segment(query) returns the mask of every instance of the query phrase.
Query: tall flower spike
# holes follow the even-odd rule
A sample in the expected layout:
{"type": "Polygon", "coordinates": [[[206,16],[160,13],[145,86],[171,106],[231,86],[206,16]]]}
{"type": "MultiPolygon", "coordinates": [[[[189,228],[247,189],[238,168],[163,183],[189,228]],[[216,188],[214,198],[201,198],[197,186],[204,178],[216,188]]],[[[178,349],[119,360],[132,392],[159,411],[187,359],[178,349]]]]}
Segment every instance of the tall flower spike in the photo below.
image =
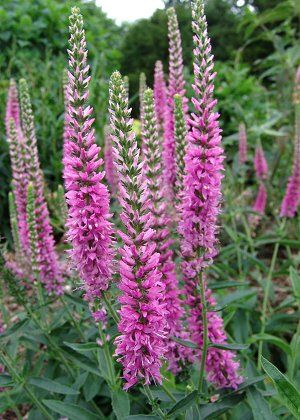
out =
{"type": "Polygon", "coordinates": [[[139,84],[139,96],[140,114],[140,119],[141,129],[141,133],[143,133],[144,117],[144,106],[143,102],[144,98],[144,93],[147,87],[146,82],[146,76],[144,72],[140,73],[139,84]]]}
{"type": "Polygon", "coordinates": [[[58,257],[55,250],[54,238],[47,206],[44,196],[44,182],[42,172],[40,166],[34,124],[34,118],[27,83],[24,79],[21,79],[19,84],[20,90],[21,117],[22,123],[22,131],[24,135],[24,162],[28,176],[29,181],[33,186],[35,194],[35,211],[38,237],[37,238],[36,246],[39,256],[38,261],[39,267],[40,279],[48,293],[52,293],[59,294],[63,293],[62,283],[63,281],[58,262],[58,257]]]}
{"type": "Polygon", "coordinates": [[[262,182],[259,187],[259,189],[257,197],[255,203],[252,210],[262,215],[266,212],[265,211],[267,200],[267,192],[264,184],[262,182]]]}
{"type": "Polygon", "coordinates": [[[87,53],[85,35],[83,27],[83,20],[79,8],[73,6],[70,18],[70,29],[69,72],[68,95],[69,99],[68,114],[68,123],[69,129],[68,140],[66,144],[64,162],[65,168],[64,173],[65,179],[66,197],[69,208],[67,227],[67,237],[72,246],[70,253],[73,263],[84,283],[87,298],[92,304],[96,299],[101,297],[101,293],[107,289],[111,278],[113,253],[112,242],[112,225],[109,219],[109,193],[107,187],[103,184],[104,172],[100,171],[104,161],[99,158],[100,148],[96,145],[94,131],[92,127],[94,120],[91,116],[93,109],[88,105],[89,87],[90,76],[88,76],[89,68],[87,64],[87,53]]]}
{"type": "Polygon", "coordinates": [[[30,259],[32,270],[37,278],[39,274],[39,253],[36,245],[38,241],[37,223],[36,219],[35,196],[34,186],[30,183],[27,190],[27,216],[29,233],[30,253],[30,259]]]}
{"type": "Polygon", "coordinates": [[[123,366],[123,376],[126,381],[125,390],[141,381],[145,384],[149,384],[153,380],[161,384],[160,368],[162,363],[161,359],[165,352],[166,324],[165,320],[166,312],[164,299],[164,286],[161,280],[162,275],[158,268],[160,261],[160,254],[155,252],[156,246],[154,240],[156,233],[153,227],[154,221],[149,206],[149,191],[143,175],[143,166],[132,125],[124,83],[119,72],[114,72],[110,79],[109,96],[110,120],[114,145],[115,164],[118,172],[119,186],[119,198],[122,209],[120,217],[123,223],[125,232],[119,231],[124,244],[119,250],[121,256],[120,267],[121,280],[119,286],[122,293],[120,300],[121,304],[119,330],[121,334],[116,340],[116,353],[118,360],[123,366]]]}
{"type": "Polygon", "coordinates": [[[167,101],[167,89],[163,69],[163,65],[161,61],[157,61],[155,64],[154,77],[154,91],[155,109],[158,125],[159,130],[159,134],[163,139],[164,133],[164,127],[166,111],[167,101]]]}
{"type": "Polygon", "coordinates": [[[165,182],[168,188],[169,197],[173,199],[174,193],[174,187],[176,180],[175,148],[174,131],[174,95],[177,94],[181,95],[183,99],[184,114],[187,115],[188,110],[184,79],[183,74],[183,62],[182,53],[181,38],[175,9],[172,7],[167,10],[168,20],[169,52],[169,77],[167,109],[165,120],[165,135],[163,149],[164,171],[164,176],[165,182]]]}
{"type": "Polygon", "coordinates": [[[20,114],[18,96],[17,86],[15,80],[11,78],[8,93],[5,122],[6,128],[6,134],[9,138],[10,124],[11,117],[14,121],[17,130],[19,130],[20,126],[20,114]]]}
{"type": "Polygon", "coordinates": [[[289,179],[284,198],[281,205],[281,211],[280,213],[281,217],[294,217],[298,208],[300,200],[300,66],[299,66],[296,73],[294,89],[293,100],[295,107],[295,133],[294,148],[293,169],[292,174],[289,179]]]}
{"type": "Polygon", "coordinates": [[[260,180],[265,180],[268,176],[268,165],[265,156],[264,151],[260,143],[256,148],[255,153],[254,162],[254,166],[257,178],[260,180]]]}
{"type": "Polygon", "coordinates": [[[239,128],[238,134],[239,150],[239,165],[243,165],[247,160],[247,137],[246,128],[244,123],[240,123],[239,128]]]}
{"type": "Polygon", "coordinates": [[[13,192],[9,192],[9,212],[10,218],[11,230],[13,241],[16,258],[17,263],[21,266],[24,258],[23,252],[20,240],[18,225],[17,212],[15,202],[15,198],[13,192]]]}
{"type": "Polygon", "coordinates": [[[183,108],[183,103],[181,95],[176,94],[174,97],[174,102],[175,106],[174,111],[175,129],[174,133],[175,139],[176,152],[175,156],[176,166],[176,177],[175,190],[176,194],[175,196],[177,203],[180,203],[180,196],[183,192],[184,186],[185,164],[184,159],[186,154],[187,136],[187,126],[183,108]]]}
{"type": "MultiPolygon", "coordinates": [[[[62,84],[63,83],[64,104],[64,115],[63,136],[63,151],[62,155],[64,160],[66,152],[66,150],[65,152],[66,144],[69,138],[68,117],[69,96],[68,95],[68,72],[66,68],[65,70],[64,68],[62,84]]],[[[64,179],[64,174],[63,177],[64,179]]]]}
{"type": "MultiPolygon", "coordinates": [[[[221,187],[224,153],[221,143],[221,133],[218,122],[219,115],[213,110],[217,102],[213,99],[214,80],[213,63],[210,41],[207,34],[207,24],[202,0],[196,0],[192,5],[194,40],[194,83],[193,87],[195,95],[192,100],[195,110],[190,121],[192,128],[188,136],[189,143],[185,161],[186,175],[184,179],[185,194],[182,200],[182,219],[179,225],[179,230],[182,235],[182,250],[183,260],[182,267],[186,288],[187,303],[190,309],[189,324],[192,340],[202,348],[204,332],[202,318],[202,311],[205,301],[214,307],[215,301],[210,299],[211,293],[206,287],[204,269],[211,264],[217,252],[216,246],[218,229],[217,218],[220,211],[221,187]],[[196,289],[200,280],[204,298],[203,302],[196,289]]],[[[242,380],[237,372],[239,364],[234,360],[235,353],[213,348],[208,348],[207,360],[205,365],[208,380],[216,387],[236,387],[242,380]]],[[[208,324],[208,339],[215,341],[219,336],[222,343],[226,342],[226,337],[223,327],[222,320],[216,312],[212,313],[208,308],[207,320],[208,324]]],[[[202,358],[201,349],[196,356],[202,358]]]]}
{"type": "MultiPolygon", "coordinates": [[[[165,286],[165,290],[164,299],[169,312],[166,317],[169,329],[168,337],[181,337],[183,328],[181,321],[183,311],[179,296],[180,291],[176,275],[175,265],[173,262],[173,252],[170,246],[172,242],[170,234],[171,220],[167,213],[163,190],[161,187],[162,176],[161,147],[158,132],[158,126],[154,106],[153,91],[150,89],[146,89],[144,97],[144,131],[143,135],[144,141],[144,155],[145,161],[144,172],[148,183],[150,203],[150,207],[154,221],[153,227],[155,231],[153,238],[157,245],[157,251],[160,253],[159,268],[162,274],[162,280],[165,286]]],[[[166,357],[169,363],[170,370],[175,373],[180,370],[181,363],[187,356],[187,349],[181,345],[176,344],[171,338],[167,339],[167,350],[166,357]]]]}
{"type": "Polygon", "coordinates": [[[109,187],[110,191],[113,196],[116,196],[117,188],[117,182],[118,184],[116,170],[114,166],[113,150],[112,145],[112,141],[111,137],[110,128],[106,128],[108,129],[105,129],[105,138],[104,157],[105,173],[105,177],[109,187]]]}
{"type": "Polygon", "coordinates": [[[15,198],[17,213],[18,226],[21,248],[22,246],[22,252],[25,256],[29,254],[29,243],[26,211],[27,199],[27,194],[28,176],[25,163],[25,154],[24,139],[22,135],[20,126],[18,130],[14,118],[10,118],[9,123],[8,139],[10,156],[12,171],[12,184],[15,198]]]}

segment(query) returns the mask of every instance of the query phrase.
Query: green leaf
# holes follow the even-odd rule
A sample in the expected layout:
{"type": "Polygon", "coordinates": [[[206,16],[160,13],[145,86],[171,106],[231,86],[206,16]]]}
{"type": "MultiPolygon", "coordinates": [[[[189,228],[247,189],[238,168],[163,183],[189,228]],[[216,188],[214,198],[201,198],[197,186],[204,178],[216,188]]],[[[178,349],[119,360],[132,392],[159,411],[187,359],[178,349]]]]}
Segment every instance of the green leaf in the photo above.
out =
{"type": "Polygon", "coordinates": [[[73,350],[77,352],[82,353],[98,350],[100,348],[98,344],[94,342],[82,343],[74,343],[64,342],[64,344],[68,347],[72,348],[73,350]]]}
{"type": "Polygon", "coordinates": [[[70,420],[94,420],[98,419],[99,420],[99,416],[84,408],[74,404],[70,404],[62,401],[54,400],[43,400],[44,404],[53,411],[57,413],[61,416],[66,416],[70,420]]]}
{"type": "Polygon", "coordinates": [[[87,357],[77,354],[79,355],[68,354],[68,358],[72,360],[74,363],[76,365],[81,368],[85,371],[87,371],[101,377],[101,374],[98,367],[95,363],[92,363],[87,357]]]}
{"type": "Polygon", "coordinates": [[[68,386],[60,384],[59,382],[51,380],[51,379],[44,378],[40,378],[36,377],[38,378],[30,378],[28,382],[29,382],[29,384],[48,391],[50,392],[67,395],[76,395],[80,393],[76,390],[68,386]]]}
{"type": "Polygon", "coordinates": [[[251,290],[240,290],[229,294],[223,298],[219,304],[221,306],[225,306],[236,302],[244,299],[248,299],[257,293],[257,291],[253,289],[249,289],[251,290]]]}
{"type": "Polygon", "coordinates": [[[239,282],[233,281],[225,281],[223,282],[215,282],[210,284],[210,289],[215,290],[222,289],[226,289],[230,287],[241,287],[246,285],[250,283],[242,281],[239,282]]]}
{"type": "Polygon", "coordinates": [[[252,410],[253,418],[255,420],[272,420],[277,418],[272,414],[270,407],[268,403],[263,397],[261,394],[255,387],[252,386],[248,388],[247,392],[247,396],[249,404],[252,410]]]}
{"type": "Polygon", "coordinates": [[[236,406],[239,402],[243,400],[244,396],[242,395],[233,395],[235,396],[230,396],[223,399],[222,401],[214,403],[210,403],[203,406],[199,408],[200,416],[201,420],[215,419],[222,414],[232,408],[236,406]]]}
{"type": "Polygon", "coordinates": [[[4,338],[7,338],[17,333],[18,332],[20,332],[25,329],[25,328],[29,322],[29,319],[27,318],[24,319],[16,323],[11,327],[4,332],[4,333],[0,335],[0,340],[4,338]]]}
{"type": "Polygon", "coordinates": [[[141,415],[137,414],[139,415],[132,415],[124,417],[124,420],[158,420],[161,419],[157,416],[153,415],[141,415]]]}
{"type": "Polygon", "coordinates": [[[196,399],[198,395],[198,392],[199,391],[195,390],[183,398],[179,401],[171,408],[167,414],[168,415],[172,415],[176,413],[177,414],[181,412],[196,403],[196,399]]]}
{"type": "Polygon", "coordinates": [[[293,292],[295,296],[299,301],[300,299],[300,277],[294,267],[291,266],[289,271],[290,273],[290,277],[293,289],[293,292]]]}
{"type": "Polygon", "coordinates": [[[266,375],[262,375],[260,376],[259,376],[247,379],[242,383],[241,383],[237,389],[232,391],[228,394],[226,395],[231,395],[237,393],[238,393],[242,390],[246,389],[250,386],[259,382],[263,381],[266,377],[266,375]]]}
{"type": "Polygon", "coordinates": [[[99,378],[94,375],[90,373],[89,373],[84,384],[83,389],[84,396],[86,401],[88,402],[90,401],[96,396],[100,389],[102,382],[99,378]]]}
{"type": "Polygon", "coordinates": [[[174,341],[186,347],[193,348],[193,349],[197,349],[199,347],[196,344],[190,341],[183,340],[179,338],[173,336],[172,339],[174,341]]]}
{"type": "Polygon", "coordinates": [[[262,366],[266,373],[272,380],[276,389],[277,389],[279,396],[283,403],[297,419],[300,415],[300,394],[294,385],[270,362],[262,356],[261,359],[262,366]]]}
{"type": "Polygon", "coordinates": [[[3,374],[1,374],[0,377],[0,387],[2,387],[13,386],[14,384],[13,380],[12,379],[9,375],[3,374]]]}
{"type": "Polygon", "coordinates": [[[250,343],[253,343],[257,341],[265,341],[275,345],[283,350],[287,355],[291,355],[292,353],[291,349],[288,343],[282,339],[273,335],[264,333],[265,334],[257,334],[252,336],[249,340],[250,343]]]}
{"type": "Polygon", "coordinates": [[[209,343],[208,347],[210,347],[225,350],[244,350],[248,349],[249,345],[245,344],[233,343],[226,343],[222,344],[218,343],[209,343]]]}
{"type": "Polygon", "coordinates": [[[112,403],[112,407],[115,414],[118,420],[122,420],[127,416],[129,415],[130,411],[130,402],[129,397],[127,393],[121,390],[115,390],[117,391],[112,391],[111,395],[112,403]]]}

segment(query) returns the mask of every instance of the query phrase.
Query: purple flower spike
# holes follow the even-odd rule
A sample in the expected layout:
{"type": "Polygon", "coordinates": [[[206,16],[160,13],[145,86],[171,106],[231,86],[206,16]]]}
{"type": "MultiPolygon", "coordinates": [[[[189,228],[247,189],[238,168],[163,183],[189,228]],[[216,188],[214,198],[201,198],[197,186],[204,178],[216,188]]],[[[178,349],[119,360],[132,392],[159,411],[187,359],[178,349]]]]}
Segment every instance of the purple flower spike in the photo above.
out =
{"type": "Polygon", "coordinates": [[[14,121],[17,131],[19,130],[20,126],[20,113],[17,88],[15,80],[11,79],[9,88],[8,93],[6,111],[5,122],[7,138],[9,136],[10,124],[11,117],[14,121]]]}
{"type": "MultiPolygon", "coordinates": [[[[186,291],[186,300],[190,310],[188,320],[191,333],[191,338],[201,349],[195,354],[201,359],[202,355],[201,348],[203,343],[202,304],[197,288],[199,281],[205,282],[204,269],[211,264],[217,252],[216,246],[218,229],[217,218],[220,211],[221,187],[224,153],[221,143],[221,132],[218,122],[219,115],[213,110],[217,102],[213,99],[214,84],[213,59],[210,42],[207,33],[207,24],[202,0],[196,0],[192,5],[194,40],[194,83],[193,88],[196,96],[192,99],[195,109],[190,120],[191,130],[188,136],[188,143],[185,165],[186,174],[184,180],[185,193],[182,199],[182,217],[179,227],[182,238],[181,248],[183,259],[182,268],[186,291]]],[[[214,349],[209,349],[206,366],[207,378],[217,387],[230,387],[235,388],[242,380],[238,373],[239,363],[234,360],[235,354],[226,350],[214,349]]],[[[223,326],[222,320],[217,313],[209,311],[207,316],[208,324],[208,337],[212,342],[219,341],[226,342],[226,337],[223,326]]],[[[206,298],[210,307],[215,305],[210,289],[206,289],[206,298]]]]}
{"type": "Polygon", "coordinates": [[[69,128],[68,139],[65,147],[64,170],[67,203],[69,207],[67,226],[67,235],[72,247],[70,253],[73,263],[84,283],[87,299],[93,304],[94,300],[101,297],[101,292],[107,289],[111,278],[113,253],[112,242],[112,226],[109,220],[109,193],[107,188],[103,183],[104,173],[100,169],[104,162],[99,157],[100,148],[96,145],[94,133],[92,126],[94,120],[91,116],[93,110],[87,103],[89,92],[89,82],[86,43],[82,17],[79,8],[73,7],[70,19],[70,29],[69,72],[68,95],[69,99],[68,114],[68,124],[69,128]]]}
{"type": "Polygon", "coordinates": [[[124,226],[124,231],[118,231],[124,245],[119,250],[121,256],[120,267],[121,280],[119,286],[122,294],[119,300],[121,304],[120,317],[118,328],[121,335],[115,340],[118,360],[123,366],[123,377],[127,381],[123,389],[127,389],[141,381],[144,385],[153,381],[161,384],[160,368],[162,363],[161,357],[166,353],[166,336],[167,330],[166,317],[167,313],[164,300],[165,287],[162,281],[162,274],[159,269],[161,255],[156,251],[155,239],[156,235],[154,228],[155,222],[150,207],[149,192],[143,171],[143,166],[132,125],[124,83],[119,72],[114,72],[110,80],[109,99],[111,129],[114,148],[115,163],[118,173],[119,187],[119,198],[122,209],[120,217],[124,226]]]}
{"type": "Polygon", "coordinates": [[[34,189],[35,203],[35,215],[38,235],[36,245],[38,256],[38,267],[40,279],[45,288],[48,293],[53,293],[59,295],[63,293],[63,288],[62,286],[63,280],[55,247],[53,232],[51,227],[49,214],[46,201],[44,197],[44,181],[42,172],[40,166],[34,123],[34,118],[27,83],[23,78],[19,82],[20,95],[22,130],[24,137],[24,162],[28,176],[28,181],[32,183],[34,189]]]}
{"type": "MultiPolygon", "coordinates": [[[[69,139],[69,134],[68,113],[69,115],[68,108],[69,104],[68,85],[68,71],[65,69],[63,73],[63,83],[64,103],[64,116],[63,137],[63,161],[64,161],[66,154],[66,145],[69,139]]],[[[64,173],[63,174],[63,179],[65,178],[64,173]]],[[[65,170],[65,167],[63,167],[63,171],[65,170]]]]}
{"type": "Polygon", "coordinates": [[[28,177],[24,161],[24,140],[21,129],[20,122],[20,113],[17,87],[15,81],[11,79],[8,95],[5,124],[6,124],[6,132],[9,148],[12,172],[12,184],[16,202],[18,227],[20,240],[23,254],[28,256],[29,250],[28,230],[26,216],[27,193],[28,177]]]}
{"type": "Polygon", "coordinates": [[[299,66],[296,73],[293,100],[295,107],[295,141],[294,148],[293,169],[292,174],[289,179],[284,198],[281,205],[280,217],[289,217],[291,218],[295,216],[300,200],[300,66],[299,66]]]}
{"type": "Polygon", "coordinates": [[[255,203],[252,210],[262,215],[266,212],[265,211],[267,200],[267,192],[264,184],[262,183],[261,182],[259,189],[257,197],[255,203]]]}
{"type": "Polygon", "coordinates": [[[185,96],[185,83],[183,75],[183,64],[181,38],[176,13],[174,7],[167,9],[168,19],[169,53],[169,78],[167,108],[165,119],[165,135],[163,149],[164,173],[164,179],[168,189],[169,198],[172,199],[174,195],[174,187],[176,180],[175,145],[174,132],[174,95],[179,94],[183,99],[183,106],[185,115],[187,115],[188,110],[187,99],[185,96]]]}
{"type": "Polygon", "coordinates": [[[155,109],[158,125],[159,131],[159,135],[163,137],[164,131],[164,125],[166,113],[167,101],[167,89],[163,69],[163,65],[161,61],[157,61],[155,64],[154,79],[154,91],[155,109]]]}
{"type": "Polygon", "coordinates": [[[162,280],[165,286],[165,292],[164,299],[168,310],[167,319],[169,330],[167,344],[167,350],[166,357],[169,363],[170,370],[174,373],[178,372],[181,368],[182,362],[189,356],[187,348],[174,342],[171,337],[183,338],[182,332],[183,328],[181,321],[183,314],[183,310],[179,296],[180,291],[176,275],[175,265],[173,261],[173,252],[170,246],[172,242],[170,234],[171,220],[167,213],[166,203],[164,201],[164,193],[161,187],[162,182],[162,166],[160,150],[160,142],[158,134],[158,126],[154,106],[153,93],[151,89],[146,89],[144,97],[144,153],[145,161],[144,172],[148,183],[150,203],[150,207],[154,221],[154,228],[156,232],[153,238],[157,245],[157,250],[160,254],[160,264],[159,268],[162,273],[162,280]]]}
{"type": "Polygon", "coordinates": [[[265,180],[268,176],[268,166],[264,153],[264,151],[261,145],[256,146],[254,161],[254,166],[256,173],[257,178],[260,180],[265,180]]]}
{"type": "Polygon", "coordinates": [[[105,142],[104,155],[105,177],[107,182],[111,193],[112,195],[116,196],[117,190],[117,176],[116,171],[114,166],[113,157],[112,141],[110,131],[108,128],[105,133],[105,142]]]}

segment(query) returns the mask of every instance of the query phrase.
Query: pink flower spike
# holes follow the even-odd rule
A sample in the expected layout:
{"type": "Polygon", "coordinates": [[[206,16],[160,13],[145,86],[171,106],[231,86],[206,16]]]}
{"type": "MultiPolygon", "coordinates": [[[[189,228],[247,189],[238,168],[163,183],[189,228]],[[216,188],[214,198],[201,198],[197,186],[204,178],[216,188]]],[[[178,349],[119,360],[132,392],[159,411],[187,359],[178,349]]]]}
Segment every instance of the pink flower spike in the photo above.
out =
{"type": "Polygon", "coordinates": [[[64,167],[64,173],[67,203],[69,207],[69,211],[67,223],[67,237],[72,246],[70,253],[73,264],[83,281],[87,299],[94,307],[94,302],[101,297],[101,293],[107,289],[112,275],[113,245],[112,238],[113,233],[109,210],[109,193],[107,187],[102,183],[104,174],[101,170],[102,161],[99,157],[100,148],[96,145],[91,115],[92,109],[87,102],[89,90],[89,84],[86,43],[82,17],[79,8],[73,6],[70,18],[70,35],[68,96],[69,100],[68,113],[68,133],[65,148],[64,167]]]}
{"type": "Polygon", "coordinates": [[[163,146],[164,179],[164,181],[167,187],[167,192],[170,199],[174,198],[174,188],[176,180],[175,145],[174,132],[174,95],[179,94],[183,99],[183,107],[185,116],[187,120],[188,108],[186,94],[184,77],[183,76],[183,62],[182,53],[181,38],[175,9],[172,7],[167,10],[168,18],[169,53],[169,80],[168,91],[167,108],[165,116],[165,134],[163,146]]]}
{"type": "Polygon", "coordinates": [[[256,146],[254,161],[254,166],[256,173],[256,175],[259,180],[263,180],[267,178],[268,176],[268,166],[264,153],[263,149],[261,145],[256,146]]]}
{"type": "Polygon", "coordinates": [[[109,128],[107,128],[105,134],[105,140],[104,157],[105,175],[110,191],[112,195],[116,196],[117,190],[117,175],[113,160],[113,154],[112,141],[110,132],[109,128]]]}
{"type": "Polygon", "coordinates": [[[284,198],[281,205],[280,217],[294,217],[297,211],[299,205],[300,199],[300,65],[296,72],[294,89],[293,100],[295,107],[295,134],[294,147],[293,168],[292,173],[289,179],[284,198]]]}
{"type": "Polygon", "coordinates": [[[22,131],[24,138],[22,158],[28,175],[28,180],[32,185],[34,190],[35,204],[35,217],[37,228],[37,232],[36,251],[38,255],[38,270],[40,279],[46,290],[49,294],[53,294],[59,295],[63,293],[63,281],[61,269],[59,265],[58,256],[55,249],[55,242],[48,209],[44,194],[44,179],[40,165],[34,123],[34,117],[27,83],[25,79],[21,79],[19,83],[21,111],[22,131]]]}
{"type": "MultiPolygon", "coordinates": [[[[197,0],[192,3],[192,8],[194,39],[194,96],[193,101],[196,111],[191,118],[191,130],[188,136],[188,143],[185,161],[184,193],[182,197],[181,209],[182,213],[179,229],[182,238],[181,249],[183,260],[182,264],[183,278],[185,282],[186,302],[189,307],[188,323],[191,334],[191,340],[199,346],[200,350],[195,352],[198,358],[202,358],[203,335],[204,331],[202,311],[203,303],[197,290],[199,281],[202,281],[202,289],[206,288],[204,271],[212,262],[217,253],[217,239],[218,227],[217,220],[220,210],[222,173],[223,169],[224,152],[221,143],[221,132],[218,121],[219,116],[214,109],[216,102],[213,98],[213,57],[211,53],[210,41],[207,35],[207,24],[202,0],[197,0]]],[[[234,360],[235,354],[227,350],[209,349],[205,366],[208,380],[212,382],[216,387],[229,387],[236,388],[242,380],[238,373],[239,363],[234,360]]],[[[221,317],[216,312],[208,312],[207,316],[208,328],[208,339],[214,342],[226,342],[226,337],[221,317]]],[[[206,289],[204,295],[209,306],[214,306],[210,290],[206,289]]]]}
{"type": "Polygon", "coordinates": [[[158,126],[154,106],[153,93],[151,89],[146,89],[144,97],[144,150],[145,162],[144,167],[145,177],[148,183],[150,203],[149,205],[153,216],[155,233],[153,238],[157,245],[157,249],[160,254],[159,266],[162,273],[162,280],[165,286],[164,299],[168,310],[167,319],[169,331],[169,338],[166,343],[167,347],[166,357],[169,363],[169,367],[172,372],[176,373],[181,370],[182,365],[187,358],[192,359],[192,351],[189,349],[175,342],[171,337],[184,338],[183,326],[181,322],[183,315],[183,310],[179,295],[180,291],[176,275],[175,265],[173,261],[173,252],[170,246],[172,242],[170,232],[172,224],[167,212],[166,204],[164,201],[164,193],[161,186],[162,174],[162,163],[160,155],[160,143],[158,133],[158,126]]]}
{"type": "Polygon", "coordinates": [[[167,108],[167,89],[163,69],[163,65],[161,61],[157,61],[155,64],[154,77],[154,93],[155,109],[157,121],[158,123],[159,135],[163,137],[164,131],[164,124],[167,108]]]}
{"type": "Polygon", "coordinates": [[[114,72],[110,79],[109,100],[110,121],[114,148],[115,161],[118,174],[119,186],[119,200],[122,207],[121,219],[126,233],[125,239],[126,243],[120,251],[121,256],[120,269],[121,280],[119,286],[122,294],[119,300],[121,304],[119,328],[120,335],[116,339],[116,354],[123,367],[123,376],[126,381],[124,390],[140,382],[147,384],[152,382],[161,383],[160,368],[162,364],[162,358],[166,351],[165,344],[167,331],[166,316],[167,312],[164,300],[165,286],[162,281],[162,274],[159,269],[160,254],[156,252],[152,237],[155,233],[154,229],[154,219],[149,206],[149,190],[142,173],[143,167],[132,126],[128,104],[128,99],[122,77],[119,72],[114,72]],[[141,264],[142,259],[145,255],[149,256],[145,263],[141,264]]]}

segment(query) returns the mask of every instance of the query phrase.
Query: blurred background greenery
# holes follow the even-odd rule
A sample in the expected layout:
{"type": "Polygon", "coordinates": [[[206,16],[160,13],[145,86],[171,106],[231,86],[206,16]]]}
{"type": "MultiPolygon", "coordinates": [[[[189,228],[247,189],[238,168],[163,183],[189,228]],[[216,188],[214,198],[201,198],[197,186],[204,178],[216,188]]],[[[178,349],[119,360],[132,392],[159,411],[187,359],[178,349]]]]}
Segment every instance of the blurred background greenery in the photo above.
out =
{"type": "MultiPolygon", "coordinates": [[[[10,78],[27,77],[31,89],[41,162],[49,188],[54,191],[61,182],[61,159],[63,112],[62,73],[67,64],[68,18],[72,5],[79,5],[84,16],[92,75],[91,90],[91,103],[95,108],[97,141],[103,144],[103,130],[107,117],[108,78],[114,69],[120,69],[123,74],[129,76],[130,94],[134,116],[138,118],[138,81],[140,72],[145,72],[149,86],[153,84],[153,68],[156,60],[161,59],[167,72],[168,48],[166,13],[163,9],[155,11],[152,17],[119,26],[104,13],[93,1],[33,0],[7,0],[0,5],[1,44],[0,65],[0,196],[2,204],[0,208],[0,222],[2,233],[8,236],[7,196],[10,180],[10,165],[3,121],[5,113],[6,94],[10,78]]],[[[244,121],[247,127],[251,154],[258,138],[262,139],[270,157],[276,159],[272,145],[275,141],[280,143],[282,154],[288,156],[292,147],[290,132],[292,128],[291,86],[296,66],[300,63],[299,31],[300,17],[300,0],[207,0],[206,11],[213,48],[217,63],[216,95],[219,101],[219,106],[228,162],[235,162],[238,123],[244,121]]],[[[183,42],[184,60],[187,81],[192,82],[192,46],[190,1],[165,1],[165,8],[173,4],[176,8],[183,42]]],[[[286,181],[284,176],[281,182],[285,185],[286,181]]]]}

